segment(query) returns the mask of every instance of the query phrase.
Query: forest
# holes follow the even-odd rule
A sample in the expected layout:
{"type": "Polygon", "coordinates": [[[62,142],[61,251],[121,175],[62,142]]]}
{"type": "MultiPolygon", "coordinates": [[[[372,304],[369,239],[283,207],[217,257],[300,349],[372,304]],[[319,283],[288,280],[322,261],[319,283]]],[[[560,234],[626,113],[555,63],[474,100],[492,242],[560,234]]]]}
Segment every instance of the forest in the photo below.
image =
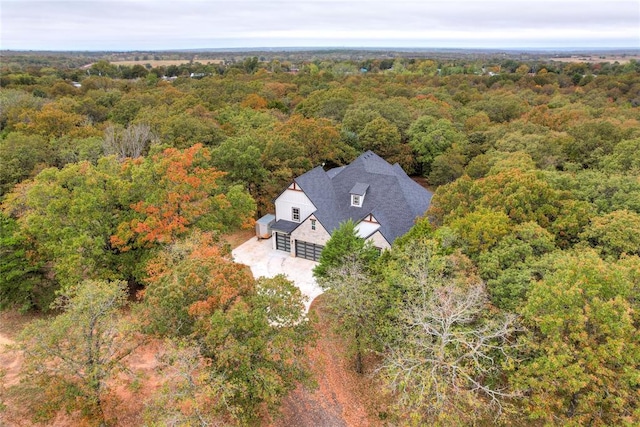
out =
{"type": "MultiPolygon", "coordinates": [[[[125,425],[118,417],[114,380],[130,370],[124,362],[139,347],[155,339],[163,348],[162,383],[146,402],[136,422],[142,425],[262,425],[277,412],[284,397],[301,384],[312,388],[314,380],[304,351],[317,339],[314,313],[305,314],[302,293],[284,277],[254,279],[248,269],[233,262],[225,235],[253,227],[256,218],[273,211],[273,200],[297,176],[316,166],[341,167],[368,149],[402,168],[435,192],[430,208],[408,233],[381,254],[357,237],[352,224],[344,223],[327,244],[315,273],[334,328],[345,340],[344,352],[357,374],[371,377],[388,403],[374,416],[376,425],[639,425],[640,413],[640,61],[565,61],[504,55],[365,55],[361,58],[252,55],[209,63],[187,60],[181,65],[119,65],[106,55],[3,54],[0,87],[0,309],[34,317],[16,339],[25,361],[20,384],[3,387],[0,370],[0,421],[18,405],[36,422],[49,422],[62,407],[84,425],[125,425]]],[[[132,390],[142,380],[129,371],[132,390]]]]}

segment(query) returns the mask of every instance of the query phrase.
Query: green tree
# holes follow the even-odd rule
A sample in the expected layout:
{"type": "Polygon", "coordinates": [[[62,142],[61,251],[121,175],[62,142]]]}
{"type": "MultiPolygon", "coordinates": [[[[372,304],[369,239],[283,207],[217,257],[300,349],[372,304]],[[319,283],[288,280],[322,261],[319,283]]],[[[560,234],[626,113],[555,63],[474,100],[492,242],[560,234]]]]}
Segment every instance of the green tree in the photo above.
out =
{"type": "Polygon", "coordinates": [[[610,120],[591,120],[576,124],[568,129],[568,132],[573,138],[565,143],[563,149],[569,160],[578,164],[584,167],[593,167],[598,165],[604,156],[612,154],[615,145],[630,135],[627,130],[618,124],[610,120]]]}
{"type": "Polygon", "coordinates": [[[442,185],[454,181],[465,173],[465,165],[467,162],[467,158],[461,151],[461,147],[454,145],[448,149],[445,153],[438,155],[433,161],[430,166],[430,172],[428,176],[429,183],[433,185],[442,185]]]}
{"type": "Polygon", "coordinates": [[[383,117],[377,117],[365,125],[359,136],[358,145],[362,151],[371,150],[375,152],[386,160],[391,163],[399,163],[405,171],[412,172],[414,168],[414,162],[410,147],[402,143],[402,137],[400,132],[397,127],[391,122],[383,117]]]}
{"type": "MultiPolygon", "coordinates": [[[[234,391],[229,401],[231,407],[237,407],[238,411],[234,415],[242,425],[256,422],[261,411],[266,408],[269,413],[276,413],[280,408],[281,400],[300,383],[309,384],[309,373],[303,349],[315,339],[304,309],[303,298],[298,288],[283,276],[272,278],[260,278],[256,283],[255,290],[245,298],[236,300],[226,308],[203,305],[194,306],[192,311],[198,320],[196,326],[203,343],[202,353],[212,364],[212,369],[225,379],[225,386],[234,391]]],[[[221,412],[227,411],[226,402],[219,402],[225,406],[221,412]]]]}
{"type": "Polygon", "coordinates": [[[600,162],[604,170],[619,172],[632,171],[636,172],[640,171],[640,138],[636,138],[631,140],[624,140],[615,145],[612,154],[604,157],[600,162]]]}
{"type": "Polygon", "coordinates": [[[5,138],[0,139],[0,164],[2,164],[2,168],[0,168],[0,196],[7,192],[17,183],[27,178],[35,175],[39,170],[47,167],[52,164],[52,151],[50,145],[43,137],[36,135],[26,135],[17,132],[13,132],[8,134],[5,138]]]}
{"type": "Polygon", "coordinates": [[[412,123],[408,131],[410,146],[417,155],[417,159],[422,174],[426,176],[431,172],[432,164],[437,156],[441,155],[450,147],[454,144],[463,144],[466,140],[464,134],[455,128],[453,124],[448,120],[444,119],[439,119],[429,116],[422,116],[412,123]]]}
{"type": "Polygon", "coordinates": [[[510,219],[504,212],[481,209],[451,221],[449,225],[460,237],[464,243],[465,250],[468,255],[475,259],[482,253],[487,251],[493,247],[503,238],[511,232],[512,226],[510,219]]]}
{"type": "Polygon", "coordinates": [[[363,356],[371,347],[373,341],[375,326],[376,300],[372,294],[374,290],[372,286],[371,271],[372,264],[378,256],[378,251],[371,243],[359,237],[354,222],[349,220],[340,225],[334,232],[322,251],[318,265],[314,268],[313,273],[319,284],[326,292],[329,309],[335,318],[338,332],[347,337],[351,350],[355,357],[355,369],[357,373],[363,373],[363,356]]]}
{"type": "Polygon", "coordinates": [[[522,313],[528,332],[521,342],[525,350],[522,363],[512,371],[513,384],[527,393],[528,398],[523,401],[524,408],[530,419],[536,419],[549,424],[576,425],[635,425],[640,419],[640,405],[637,388],[640,378],[640,341],[637,290],[639,281],[640,261],[636,256],[613,263],[605,263],[593,250],[564,253],[554,260],[552,272],[532,287],[522,313]]]}
{"type": "Polygon", "coordinates": [[[499,92],[495,91],[485,95],[484,99],[470,103],[469,106],[488,115],[492,122],[501,123],[508,122],[516,119],[522,115],[526,110],[527,106],[521,97],[515,94],[504,91],[499,92]]]}
{"type": "Polygon", "coordinates": [[[86,279],[121,279],[126,272],[117,270],[116,252],[110,242],[110,237],[116,229],[117,225],[127,213],[129,186],[118,177],[121,165],[113,158],[103,158],[96,167],[87,162],[68,165],[61,170],[52,168],[44,170],[31,182],[9,195],[3,207],[6,212],[17,217],[22,233],[35,246],[34,261],[44,263],[54,272],[57,283],[69,286],[86,279]]]}
{"type": "Polygon", "coordinates": [[[306,117],[322,117],[338,121],[342,121],[348,108],[354,101],[354,96],[352,92],[345,88],[338,88],[336,89],[318,90],[311,93],[297,106],[295,111],[300,113],[306,117]]]}
{"type": "Polygon", "coordinates": [[[525,302],[527,293],[540,269],[539,264],[544,262],[543,255],[553,252],[556,248],[553,235],[535,223],[530,222],[515,226],[512,232],[499,241],[492,249],[481,254],[478,258],[478,267],[481,278],[486,281],[486,285],[493,304],[503,310],[514,312],[525,302]]]}
{"type": "Polygon", "coordinates": [[[591,218],[591,223],[580,236],[580,237],[588,242],[604,256],[619,258],[624,254],[631,255],[640,255],[640,214],[626,210],[618,210],[607,214],[591,218]]]}
{"type": "Polygon", "coordinates": [[[24,377],[28,382],[28,393],[34,393],[29,398],[32,405],[51,416],[61,408],[81,409],[93,419],[105,424],[104,401],[109,392],[108,381],[123,367],[122,363],[141,342],[131,325],[122,320],[122,309],[127,303],[127,286],[125,282],[87,281],[63,290],[52,307],[64,311],[53,319],[36,320],[28,325],[19,336],[20,348],[24,351],[25,361],[24,377]]]}
{"type": "Polygon", "coordinates": [[[335,320],[335,324],[339,333],[347,338],[350,347],[349,352],[355,356],[354,370],[361,375],[364,371],[363,358],[366,353],[375,347],[375,331],[377,307],[378,302],[374,296],[374,291],[372,279],[368,266],[363,259],[356,254],[344,254],[339,265],[328,268],[326,276],[319,279],[319,284],[325,291],[325,297],[329,308],[335,320]]]}
{"type": "Polygon", "coordinates": [[[314,166],[320,165],[326,162],[332,165],[341,165],[351,160],[355,155],[354,150],[342,143],[338,130],[328,119],[321,119],[305,118],[299,115],[293,115],[288,121],[277,127],[276,132],[304,147],[305,151],[304,153],[314,166]]]}
{"type": "Polygon", "coordinates": [[[355,223],[351,220],[347,220],[334,230],[331,237],[325,246],[320,256],[319,263],[313,270],[314,277],[317,278],[322,286],[322,279],[329,278],[331,269],[340,268],[347,258],[352,255],[361,260],[367,264],[377,257],[378,252],[370,242],[366,241],[358,236],[355,223]]]}
{"type": "Polygon", "coordinates": [[[25,238],[20,233],[19,227],[15,220],[0,212],[0,310],[12,307],[16,307],[22,312],[35,308],[45,309],[52,302],[48,297],[53,293],[48,290],[46,285],[50,284],[41,273],[41,266],[29,259],[27,250],[28,246],[25,238]]]}

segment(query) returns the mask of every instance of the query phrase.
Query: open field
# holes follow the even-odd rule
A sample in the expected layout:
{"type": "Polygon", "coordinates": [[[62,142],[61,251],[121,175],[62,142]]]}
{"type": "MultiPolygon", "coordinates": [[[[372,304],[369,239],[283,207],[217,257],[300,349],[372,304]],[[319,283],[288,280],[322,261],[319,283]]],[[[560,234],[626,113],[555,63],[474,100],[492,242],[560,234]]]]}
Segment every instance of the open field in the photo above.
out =
{"type": "Polygon", "coordinates": [[[617,62],[621,64],[626,64],[632,59],[640,62],[640,55],[599,55],[596,54],[592,55],[573,55],[569,57],[551,57],[547,59],[549,60],[562,62],[577,63],[583,62],[586,63],[602,63],[604,62],[613,63],[617,62]]]}

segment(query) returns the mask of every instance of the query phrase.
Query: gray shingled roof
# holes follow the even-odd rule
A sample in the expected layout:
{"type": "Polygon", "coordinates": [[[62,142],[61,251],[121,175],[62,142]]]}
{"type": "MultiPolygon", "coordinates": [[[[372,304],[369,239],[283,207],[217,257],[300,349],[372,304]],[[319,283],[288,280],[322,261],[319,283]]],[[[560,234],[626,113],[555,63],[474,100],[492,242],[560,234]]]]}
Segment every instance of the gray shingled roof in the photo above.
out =
{"type": "Polygon", "coordinates": [[[356,183],[350,191],[350,194],[364,196],[369,186],[369,184],[361,183],[356,183]]]}
{"type": "Polygon", "coordinates": [[[392,165],[371,151],[367,151],[346,167],[338,168],[325,172],[321,167],[317,167],[295,179],[296,182],[318,209],[313,213],[330,234],[343,222],[350,219],[357,223],[371,213],[380,223],[380,233],[391,243],[410,229],[416,218],[422,216],[430,204],[432,193],[410,179],[398,164],[392,165]],[[354,189],[361,191],[364,185],[368,185],[362,207],[352,207],[350,194],[354,189]]]}
{"type": "Polygon", "coordinates": [[[297,228],[300,224],[301,223],[284,220],[283,221],[282,219],[277,221],[272,225],[271,229],[275,231],[279,231],[284,233],[289,234],[297,228]]]}

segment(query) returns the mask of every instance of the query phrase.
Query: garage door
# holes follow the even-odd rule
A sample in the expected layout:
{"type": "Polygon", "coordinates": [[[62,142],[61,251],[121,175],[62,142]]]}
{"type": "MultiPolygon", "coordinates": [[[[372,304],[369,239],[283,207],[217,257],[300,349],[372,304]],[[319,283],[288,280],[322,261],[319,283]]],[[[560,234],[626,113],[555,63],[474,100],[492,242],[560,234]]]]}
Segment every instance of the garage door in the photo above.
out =
{"type": "Polygon", "coordinates": [[[288,252],[290,252],[290,238],[288,234],[280,233],[275,233],[276,235],[276,249],[288,252]]]}
{"type": "Polygon", "coordinates": [[[319,245],[303,241],[296,240],[295,244],[296,252],[296,257],[298,257],[314,261],[318,261],[320,257],[321,252],[324,247],[319,245]]]}

